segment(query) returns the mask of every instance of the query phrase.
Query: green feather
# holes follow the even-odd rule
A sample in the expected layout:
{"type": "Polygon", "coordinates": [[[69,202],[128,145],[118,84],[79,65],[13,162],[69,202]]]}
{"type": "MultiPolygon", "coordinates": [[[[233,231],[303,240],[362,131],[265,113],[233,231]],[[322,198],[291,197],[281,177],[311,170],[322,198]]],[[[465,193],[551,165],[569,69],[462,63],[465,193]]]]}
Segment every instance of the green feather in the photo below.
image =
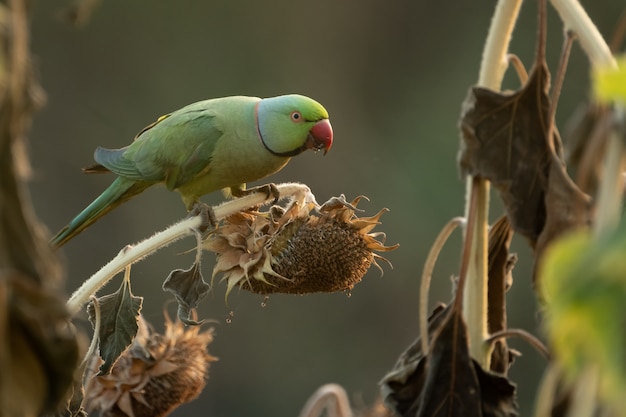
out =
{"type": "Polygon", "coordinates": [[[144,182],[136,182],[119,176],[105,191],[52,238],[51,243],[57,247],[61,246],[78,234],[101,217],[119,205],[148,188],[151,184],[144,182]]]}

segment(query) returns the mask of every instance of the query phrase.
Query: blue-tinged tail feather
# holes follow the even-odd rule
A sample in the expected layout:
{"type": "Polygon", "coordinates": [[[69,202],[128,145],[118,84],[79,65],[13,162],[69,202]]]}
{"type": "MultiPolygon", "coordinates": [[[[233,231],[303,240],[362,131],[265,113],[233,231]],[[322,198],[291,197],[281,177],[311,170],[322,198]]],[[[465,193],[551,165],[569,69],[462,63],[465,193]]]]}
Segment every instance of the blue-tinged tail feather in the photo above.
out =
{"type": "Polygon", "coordinates": [[[150,186],[150,183],[130,180],[119,176],[107,189],[52,238],[50,242],[53,246],[60,247],[66,243],[111,210],[132,197],[140,193],[150,186]]]}

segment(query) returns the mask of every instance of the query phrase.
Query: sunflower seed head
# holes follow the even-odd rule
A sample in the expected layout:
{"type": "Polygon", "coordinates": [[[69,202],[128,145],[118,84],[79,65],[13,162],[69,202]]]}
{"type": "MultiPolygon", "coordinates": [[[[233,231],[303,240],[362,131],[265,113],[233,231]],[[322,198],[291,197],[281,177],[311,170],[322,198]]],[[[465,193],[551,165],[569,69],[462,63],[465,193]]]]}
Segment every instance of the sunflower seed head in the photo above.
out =
{"type": "Polygon", "coordinates": [[[204,243],[204,248],[217,253],[217,260],[212,277],[222,274],[222,280],[227,282],[226,296],[236,286],[259,294],[280,293],[302,294],[317,292],[332,292],[349,290],[361,280],[372,264],[378,267],[377,260],[386,260],[374,252],[394,251],[399,245],[384,246],[384,233],[370,233],[386,210],[382,210],[374,216],[358,218],[355,213],[361,196],[348,203],[343,195],[331,199],[320,207],[317,214],[311,214],[312,207],[291,206],[285,209],[275,207],[266,212],[242,212],[229,217],[204,243]]]}

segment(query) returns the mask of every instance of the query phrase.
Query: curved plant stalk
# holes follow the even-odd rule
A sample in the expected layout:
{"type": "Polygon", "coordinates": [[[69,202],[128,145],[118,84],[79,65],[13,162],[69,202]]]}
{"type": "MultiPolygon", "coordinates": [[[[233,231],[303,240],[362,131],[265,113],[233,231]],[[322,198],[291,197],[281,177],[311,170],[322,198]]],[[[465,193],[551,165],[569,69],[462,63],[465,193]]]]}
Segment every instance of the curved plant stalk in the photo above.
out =
{"type": "Polygon", "coordinates": [[[490,354],[495,341],[502,338],[518,337],[525,341],[547,360],[550,360],[550,354],[546,346],[536,337],[530,333],[522,329],[505,329],[491,334],[484,342],[490,354]]]}
{"type": "MultiPolygon", "coordinates": [[[[83,283],[72,295],[66,304],[70,314],[75,315],[88,300],[113,277],[130,265],[137,262],[176,241],[184,237],[197,234],[197,229],[203,225],[204,220],[202,214],[182,220],[136,245],[129,245],[122,249],[119,254],[83,283]]],[[[265,204],[274,200],[273,196],[268,196],[263,192],[258,192],[233,200],[227,201],[212,209],[217,220],[254,206],[265,204]]],[[[276,185],[281,198],[291,197],[298,204],[316,204],[315,198],[307,185],[295,183],[286,183],[276,185]]]]}
{"type": "MultiPolygon", "coordinates": [[[[471,175],[467,177],[465,217],[467,221],[464,246],[469,246],[469,261],[465,283],[463,311],[468,326],[469,346],[470,355],[488,370],[489,357],[483,349],[483,342],[487,335],[487,323],[488,223],[490,182],[480,178],[476,183],[471,175]],[[478,194],[476,216],[471,219],[468,215],[473,192],[478,194]],[[474,233],[468,233],[469,228],[473,228],[474,233]],[[473,236],[471,240],[466,237],[473,236]]],[[[497,3],[483,51],[478,82],[478,86],[489,88],[496,91],[500,90],[503,78],[508,65],[507,54],[508,48],[521,5],[521,0],[502,0],[497,3]]]]}
{"type": "Polygon", "coordinates": [[[617,65],[609,47],[595,25],[577,0],[550,0],[553,6],[559,14],[566,28],[574,32],[577,36],[579,43],[593,65],[613,66],[617,65]]]}
{"type": "Polygon", "coordinates": [[[508,63],[512,66],[516,73],[521,84],[525,84],[528,81],[529,75],[524,65],[519,57],[515,54],[507,54],[508,63]]]}
{"type": "Polygon", "coordinates": [[[299,416],[300,417],[321,417],[326,409],[328,417],[352,417],[353,415],[345,389],[337,384],[327,384],[322,386],[308,399],[299,416]]]}
{"type": "MultiPolygon", "coordinates": [[[[614,130],[609,136],[603,166],[603,173],[597,198],[597,211],[594,223],[594,232],[596,236],[600,236],[614,229],[619,221],[623,199],[623,188],[624,182],[622,174],[625,164],[625,149],[618,133],[614,130]]],[[[551,0],[552,4],[559,14],[566,28],[576,34],[578,40],[591,63],[595,67],[617,68],[617,64],[609,46],[605,41],[595,25],[577,0],[551,0]]],[[[616,114],[623,114],[623,107],[619,106],[615,110],[616,114]]]]}
{"type": "Polygon", "coordinates": [[[455,217],[448,222],[440,232],[432,246],[429,252],[425,262],[420,283],[419,318],[419,328],[422,354],[427,355],[429,351],[428,316],[428,296],[432,275],[435,265],[440,253],[453,231],[459,226],[465,226],[465,218],[461,217],[455,217]]]}
{"type": "MultiPolygon", "coordinates": [[[[91,296],[89,300],[93,303],[94,313],[94,321],[93,326],[94,332],[90,344],[86,353],[78,369],[88,366],[90,360],[95,354],[98,347],[98,342],[100,337],[99,333],[101,326],[101,319],[102,321],[100,304],[95,296],[91,296]]],[[[130,267],[128,267],[125,275],[129,273],[130,267]]]]}

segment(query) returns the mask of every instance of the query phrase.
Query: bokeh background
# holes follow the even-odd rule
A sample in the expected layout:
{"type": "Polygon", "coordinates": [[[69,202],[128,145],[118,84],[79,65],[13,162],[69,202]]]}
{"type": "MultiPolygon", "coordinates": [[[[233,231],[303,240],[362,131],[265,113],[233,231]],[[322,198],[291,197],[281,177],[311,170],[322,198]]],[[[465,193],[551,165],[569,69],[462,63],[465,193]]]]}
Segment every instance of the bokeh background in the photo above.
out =
{"type": "MultiPolygon", "coordinates": [[[[54,233],[108,186],[112,176],[84,176],[79,169],[90,164],[95,146],[122,147],[158,116],[198,100],[236,94],[267,96],[296,92],[314,97],[328,108],[335,131],[335,145],[326,158],[309,152],[295,159],[271,181],[299,181],[309,185],[320,202],[342,193],[349,198],[364,194],[372,200],[361,205],[368,215],[389,207],[378,230],[386,232],[390,244],[400,243],[401,247],[387,256],[395,268],[386,268],[383,277],[373,268],[351,294],[273,295],[262,308],[263,297],[234,291],[225,305],[224,286],[218,286],[203,304],[200,317],[216,319],[216,337],[209,351],[220,359],[212,366],[207,387],[198,400],[177,410],[173,416],[296,416],[309,395],[323,383],[334,382],[345,386],[355,406],[371,404],[379,393],[378,381],[393,365],[397,357],[417,335],[418,280],[427,252],[438,231],[450,218],[464,214],[464,184],[457,172],[458,120],[461,102],[477,77],[483,43],[495,2],[420,1],[253,0],[179,1],[136,0],[131,2],[104,0],[86,25],[76,29],[65,21],[65,1],[38,1],[34,7],[32,47],[48,103],[36,116],[30,140],[30,155],[35,172],[31,188],[36,212],[54,233]]],[[[178,196],[153,188],[108,215],[61,250],[68,274],[68,294],[127,244],[136,242],[186,215],[178,196]]],[[[161,283],[172,269],[189,267],[193,256],[181,252],[192,247],[192,239],[166,249],[132,268],[133,292],[144,297],[144,315],[160,328],[163,308],[171,297],[161,291],[161,283]]],[[[514,248],[520,258],[508,298],[510,327],[521,327],[540,336],[540,319],[531,283],[531,254],[522,238],[515,237],[514,248]]],[[[509,374],[517,384],[521,414],[529,416],[544,362],[530,347],[515,340],[510,343],[523,353],[509,374]]],[[[557,114],[560,127],[585,97],[588,84],[588,63],[576,45],[557,114]]],[[[458,272],[460,237],[457,233],[448,244],[437,265],[430,297],[431,303],[450,300],[450,278],[458,272]]],[[[528,1],[524,6],[511,48],[530,66],[535,46],[537,3],[528,1]]],[[[609,36],[624,5],[622,0],[587,1],[584,5],[605,36],[609,36]]],[[[562,26],[553,9],[549,10],[548,62],[554,71],[562,41],[562,26]]],[[[209,253],[204,259],[204,274],[209,278],[214,259],[209,253]]],[[[495,219],[503,210],[495,194],[491,216],[495,219]]],[[[508,74],[506,88],[517,88],[516,76],[508,74]]],[[[218,203],[223,197],[218,193],[205,197],[207,203],[218,203]]],[[[117,289],[119,277],[107,289],[117,289]]]]}

